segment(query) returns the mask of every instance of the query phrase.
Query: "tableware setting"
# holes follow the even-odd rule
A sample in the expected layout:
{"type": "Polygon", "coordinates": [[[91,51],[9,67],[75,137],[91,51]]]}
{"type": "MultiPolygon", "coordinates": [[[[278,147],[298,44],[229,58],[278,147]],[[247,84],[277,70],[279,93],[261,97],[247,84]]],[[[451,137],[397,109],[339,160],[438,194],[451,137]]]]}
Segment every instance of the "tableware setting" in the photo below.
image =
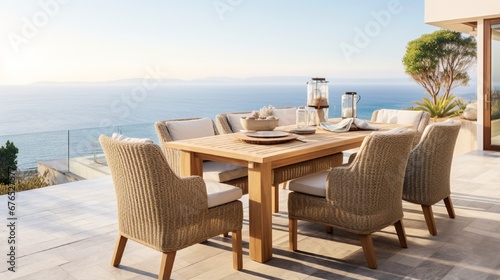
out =
{"type": "Polygon", "coordinates": [[[309,127],[305,128],[299,128],[293,129],[288,132],[301,135],[314,134],[316,132],[316,128],[314,127],[309,127]]]}
{"type": "Polygon", "coordinates": [[[243,117],[241,119],[241,124],[245,130],[250,131],[271,131],[278,126],[279,121],[280,120],[275,118],[269,119],[255,119],[243,117]]]}
{"type": "Polygon", "coordinates": [[[256,131],[254,132],[248,132],[244,134],[250,137],[263,138],[275,138],[284,137],[289,135],[291,134],[283,131],[256,131]]]}
{"type": "Polygon", "coordinates": [[[283,143],[297,139],[298,135],[290,133],[283,131],[257,131],[253,132],[247,132],[239,134],[239,139],[247,143],[254,144],[269,145],[274,144],[278,144],[283,143]]]}

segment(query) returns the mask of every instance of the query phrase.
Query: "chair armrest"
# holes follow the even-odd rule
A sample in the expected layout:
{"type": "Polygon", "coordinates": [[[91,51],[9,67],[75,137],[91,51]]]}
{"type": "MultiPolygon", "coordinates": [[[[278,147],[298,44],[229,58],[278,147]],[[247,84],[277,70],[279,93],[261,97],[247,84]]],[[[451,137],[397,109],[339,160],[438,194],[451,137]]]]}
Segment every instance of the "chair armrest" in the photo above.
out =
{"type": "Polygon", "coordinates": [[[352,169],[352,164],[348,164],[331,169],[329,173],[327,178],[326,187],[326,199],[332,203],[334,207],[337,207],[341,209],[345,209],[352,206],[352,198],[358,196],[359,190],[356,186],[356,182],[358,178],[357,174],[352,169]]]}
{"type": "Polygon", "coordinates": [[[191,176],[187,177],[179,178],[180,182],[180,187],[183,189],[179,192],[182,193],[178,199],[182,201],[182,204],[191,206],[193,210],[194,209],[199,209],[204,211],[208,209],[208,202],[206,186],[204,181],[201,177],[197,176],[191,176]]]}

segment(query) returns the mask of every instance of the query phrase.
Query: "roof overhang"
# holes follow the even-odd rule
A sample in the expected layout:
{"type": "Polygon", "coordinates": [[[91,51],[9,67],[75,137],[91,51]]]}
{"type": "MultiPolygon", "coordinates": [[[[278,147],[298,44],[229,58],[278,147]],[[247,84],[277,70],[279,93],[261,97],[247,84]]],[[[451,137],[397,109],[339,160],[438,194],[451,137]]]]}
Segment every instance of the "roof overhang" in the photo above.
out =
{"type": "Polygon", "coordinates": [[[500,0],[483,0],[479,1],[465,0],[425,0],[425,23],[446,29],[465,33],[472,34],[476,31],[477,21],[484,19],[495,18],[500,18],[500,0]]]}

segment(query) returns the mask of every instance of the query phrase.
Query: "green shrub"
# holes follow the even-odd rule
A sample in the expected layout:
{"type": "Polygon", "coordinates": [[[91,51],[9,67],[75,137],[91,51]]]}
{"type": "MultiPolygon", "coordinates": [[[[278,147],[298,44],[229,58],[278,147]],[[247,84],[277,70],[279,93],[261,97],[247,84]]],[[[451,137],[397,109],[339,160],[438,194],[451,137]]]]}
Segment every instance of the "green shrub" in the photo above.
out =
{"type": "Polygon", "coordinates": [[[452,94],[447,98],[443,97],[439,97],[436,99],[436,103],[425,97],[424,96],[423,101],[417,101],[413,102],[418,106],[415,106],[415,110],[419,110],[429,112],[433,118],[440,118],[445,117],[454,116],[458,114],[460,109],[457,109],[457,103],[454,99],[456,97],[452,94]]]}
{"type": "Polygon", "coordinates": [[[17,158],[18,148],[11,141],[7,141],[5,145],[0,147],[0,183],[5,184],[10,184],[12,180],[12,175],[11,175],[13,171],[17,170],[17,158]]]}
{"type": "Polygon", "coordinates": [[[14,186],[16,192],[27,190],[36,189],[48,186],[48,184],[45,179],[47,172],[40,176],[37,172],[16,172],[16,175],[14,176],[11,184],[4,184],[0,183],[0,195],[7,194],[9,191],[9,187],[14,186]]]}
{"type": "Polygon", "coordinates": [[[452,116],[459,116],[463,113],[466,108],[468,104],[472,103],[472,101],[470,101],[466,102],[463,98],[456,98],[455,100],[456,108],[452,116]]]}

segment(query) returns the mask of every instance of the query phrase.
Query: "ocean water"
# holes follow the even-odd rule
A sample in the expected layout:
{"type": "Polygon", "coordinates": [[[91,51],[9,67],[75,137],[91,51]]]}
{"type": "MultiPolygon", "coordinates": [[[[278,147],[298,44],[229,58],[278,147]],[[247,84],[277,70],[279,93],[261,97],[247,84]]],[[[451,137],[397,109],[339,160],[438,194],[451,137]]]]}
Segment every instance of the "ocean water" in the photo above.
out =
{"type": "MultiPolygon", "coordinates": [[[[115,131],[134,137],[148,137],[156,141],[157,137],[152,124],[158,120],[195,117],[208,117],[214,119],[216,114],[221,113],[256,110],[266,105],[281,106],[301,106],[306,104],[306,83],[298,84],[171,84],[145,87],[141,85],[67,85],[0,86],[0,146],[10,139],[19,148],[18,167],[22,169],[36,168],[36,162],[75,157],[92,154],[97,144],[98,136],[103,133],[109,134],[115,131]]],[[[370,119],[372,111],[380,108],[401,109],[413,106],[412,101],[419,100],[426,94],[419,86],[411,84],[397,84],[393,85],[373,84],[356,85],[352,84],[329,84],[329,117],[340,117],[340,107],[341,95],[347,91],[356,91],[361,97],[358,106],[358,118],[370,119]]]]}

